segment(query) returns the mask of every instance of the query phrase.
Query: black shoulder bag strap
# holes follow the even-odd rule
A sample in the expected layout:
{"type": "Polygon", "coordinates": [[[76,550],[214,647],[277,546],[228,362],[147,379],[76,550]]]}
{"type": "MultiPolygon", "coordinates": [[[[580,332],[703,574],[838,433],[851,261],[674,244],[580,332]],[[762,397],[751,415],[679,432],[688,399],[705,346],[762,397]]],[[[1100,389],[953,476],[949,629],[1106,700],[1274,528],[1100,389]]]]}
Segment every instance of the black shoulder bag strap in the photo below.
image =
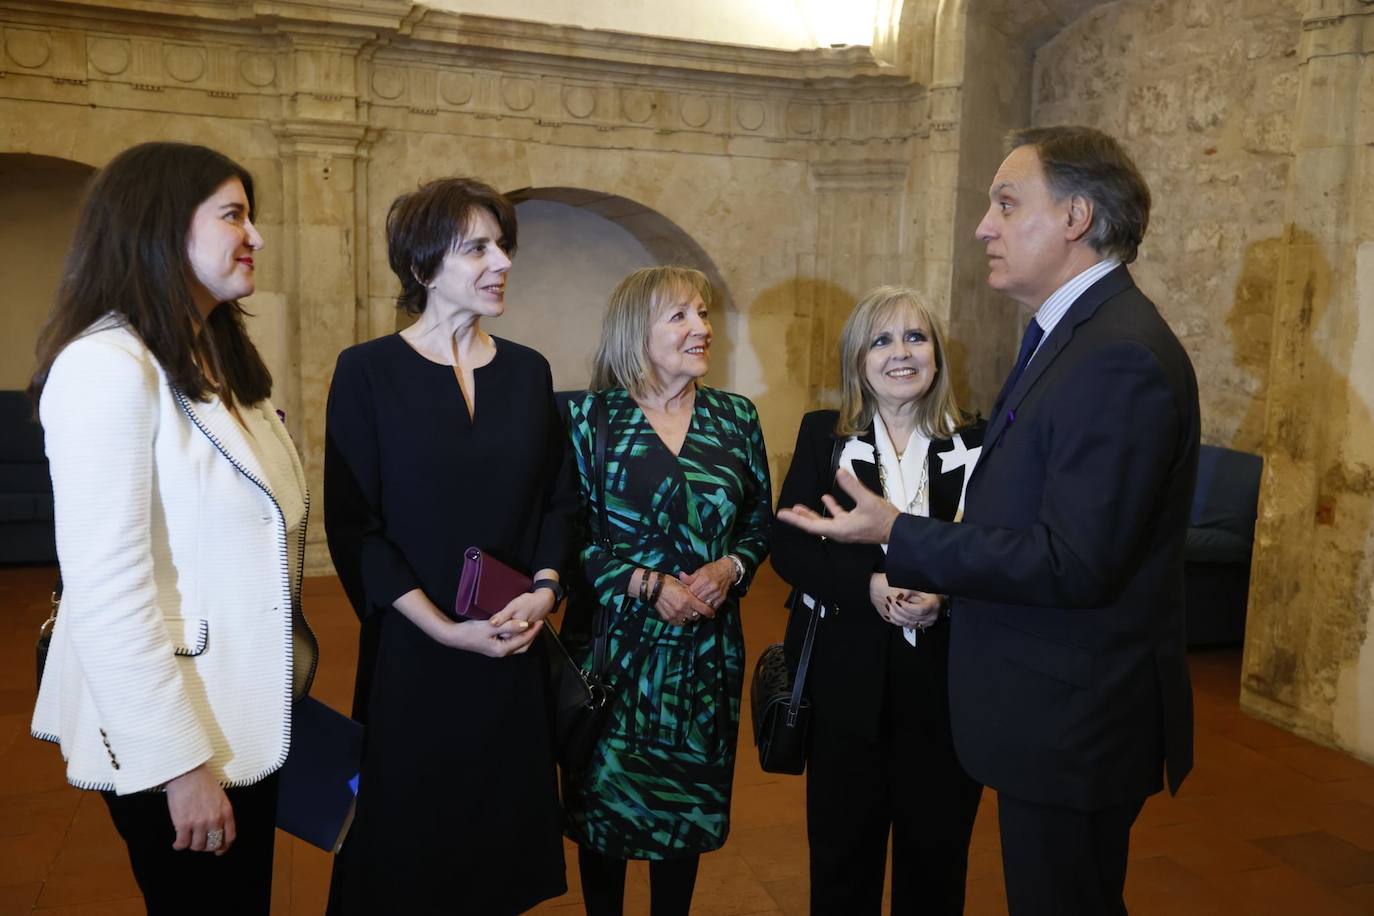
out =
{"type": "MultiPolygon", "coordinates": [[[[799,589],[794,589],[792,613],[808,609],[810,614],[787,711],[787,723],[789,727],[795,726],[803,696],[806,677],[813,649],[815,637],[823,606],[821,602],[816,601],[814,607],[807,609],[804,600],[804,593],[799,589]]],[[[833,445],[828,478],[833,484],[837,471],[844,440],[836,437],[833,445]]]]}
{"type": "MultiPolygon", "coordinates": [[[[592,402],[594,441],[591,475],[598,489],[597,509],[599,526],[595,539],[597,543],[609,552],[610,548],[610,535],[607,506],[607,468],[606,459],[608,447],[609,424],[606,407],[599,392],[593,392],[592,402]]],[[[592,674],[597,677],[604,677],[607,659],[609,614],[598,599],[592,622],[592,674]]]]}

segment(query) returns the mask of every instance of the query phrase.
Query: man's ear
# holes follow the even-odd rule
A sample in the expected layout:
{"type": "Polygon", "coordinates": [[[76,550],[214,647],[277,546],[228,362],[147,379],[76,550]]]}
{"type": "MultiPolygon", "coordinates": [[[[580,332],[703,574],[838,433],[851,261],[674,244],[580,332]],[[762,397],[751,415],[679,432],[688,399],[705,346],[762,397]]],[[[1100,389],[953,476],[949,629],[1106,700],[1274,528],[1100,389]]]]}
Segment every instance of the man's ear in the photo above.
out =
{"type": "Polygon", "coordinates": [[[1066,239],[1071,242],[1079,241],[1087,232],[1091,228],[1094,211],[1093,201],[1088,197],[1081,195],[1071,195],[1068,200],[1066,230],[1066,239]]]}

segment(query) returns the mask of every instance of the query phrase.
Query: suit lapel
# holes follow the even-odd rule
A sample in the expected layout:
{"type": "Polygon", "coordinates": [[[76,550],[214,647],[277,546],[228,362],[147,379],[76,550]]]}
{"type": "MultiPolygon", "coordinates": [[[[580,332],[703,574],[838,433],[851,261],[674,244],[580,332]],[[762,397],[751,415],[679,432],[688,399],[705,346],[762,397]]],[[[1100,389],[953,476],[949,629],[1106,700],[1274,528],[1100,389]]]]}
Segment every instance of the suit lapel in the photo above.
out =
{"type": "MultiPolygon", "coordinates": [[[[212,443],[239,471],[259,485],[275,501],[277,496],[272,492],[268,478],[248,440],[247,433],[222,402],[216,401],[206,403],[193,401],[177,390],[177,398],[187,415],[212,443]]],[[[259,409],[255,405],[241,408],[247,410],[259,409]]]]}
{"type": "Polygon", "coordinates": [[[943,470],[943,462],[939,455],[948,454],[954,450],[954,440],[936,439],[931,442],[930,451],[928,455],[928,469],[930,492],[930,502],[929,511],[930,517],[948,520],[954,519],[963,485],[966,470],[963,465],[952,469],[947,474],[943,470]]]}
{"type": "MultiPolygon", "coordinates": [[[[994,453],[1008,428],[1016,423],[1016,409],[1047,371],[1072,338],[1078,326],[1089,320],[1104,303],[1121,292],[1135,287],[1127,268],[1123,265],[1113,270],[1084,291],[1070,307],[1042,344],[1016,385],[1009,393],[998,414],[990,418],[987,433],[984,440],[994,453]]],[[[990,456],[986,454],[975,470],[975,478],[990,456]]]]}
{"type": "MultiPolygon", "coordinates": [[[[880,495],[885,495],[876,461],[876,446],[875,435],[871,425],[869,430],[857,439],[865,443],[873,449],[874,461],[856,459],[851,462],[856,478],[870,490],[880,495]]],[[[873,423],[880,422],[875,416],[873,423]]]]}

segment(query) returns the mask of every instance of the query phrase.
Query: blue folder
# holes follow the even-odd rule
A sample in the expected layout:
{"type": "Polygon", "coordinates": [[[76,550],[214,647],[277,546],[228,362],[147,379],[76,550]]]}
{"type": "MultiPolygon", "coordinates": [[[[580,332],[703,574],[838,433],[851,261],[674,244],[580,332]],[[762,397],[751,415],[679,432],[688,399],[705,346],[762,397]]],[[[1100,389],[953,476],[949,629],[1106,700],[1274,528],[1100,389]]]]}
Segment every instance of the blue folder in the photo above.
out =
{"type": "Polygon", "coordinates": [[[346,836],[353,817],[363,738],[363,726],[309,695],[294,703],[291,744],[287,760],[279,772],[278,827],[326,851],[337,853],[346,836]]]}

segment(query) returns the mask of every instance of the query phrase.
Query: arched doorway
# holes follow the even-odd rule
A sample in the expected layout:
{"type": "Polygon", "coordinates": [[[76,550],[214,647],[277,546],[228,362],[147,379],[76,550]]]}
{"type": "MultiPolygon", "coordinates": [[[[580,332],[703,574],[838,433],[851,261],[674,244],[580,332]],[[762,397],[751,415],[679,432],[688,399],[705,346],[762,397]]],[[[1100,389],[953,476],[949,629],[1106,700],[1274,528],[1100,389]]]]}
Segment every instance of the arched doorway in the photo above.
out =
{"type": "Polygon", "coordinates": [[[68,160],[29,154],[0,154],[0,212],[7,215],[0,223],[0,244],[6,255],[0,262],[0,290],[4,291],[4,304],[0,311],[0,390],[25,389],[33,369],[35,341],[52,303],[69,243],[75,228],[82,196],[94,170],[90,166],[68,160]]]}
{"type": "Polygon", "coordinates": [[[585,388],[607,298],[614,287],[626,274],[641,267],[675,263],[705,272],[720,297],[714,312],[713,378],[727,379],[730,365],[728,322],[733,306],[719,271],[700,245],[667,217],[633,200],[575,187],[524,188],[508,194],[517,205],[520,224],[520,244],[516,267],[512,272],[507,293],[507,314],[489,325],[492,330],[540,350],[551,361],[556,389],[585,388]]]}

